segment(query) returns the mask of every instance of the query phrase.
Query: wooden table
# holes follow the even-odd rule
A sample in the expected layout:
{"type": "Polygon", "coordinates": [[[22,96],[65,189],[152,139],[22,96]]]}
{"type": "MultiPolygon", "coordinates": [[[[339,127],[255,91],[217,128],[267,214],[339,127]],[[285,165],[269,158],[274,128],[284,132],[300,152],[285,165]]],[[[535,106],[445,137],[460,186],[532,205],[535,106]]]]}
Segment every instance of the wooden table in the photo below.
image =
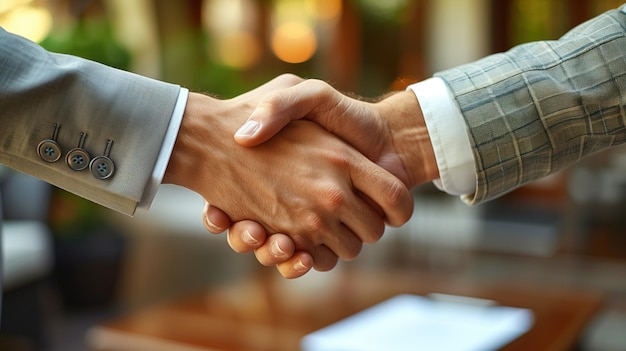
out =
{"type": "Polygon", "coordinates": [[[398,294],[405,293],[424,295],[431,293],[453,294],[494,300],[502,305],[532,309],[535,319],[532,329],[505,347],[506,351],[523,350],[569,350],[574,346],[585,327],[601,304],[601,296],[597,293],[539,286],[531,286],[508,282],[490,284],[467,280],[454,280],[407,272],[358,272],[344,270],[333,273],[316,273],[313,278],[290,281],[284,280],[275,273],[251,278],[140,311],[93,328],[88,335],[89,348],[94,351],[204,351],[208,350],[247,351],[297,351],[301,338],[305,335],[398,294]]]}

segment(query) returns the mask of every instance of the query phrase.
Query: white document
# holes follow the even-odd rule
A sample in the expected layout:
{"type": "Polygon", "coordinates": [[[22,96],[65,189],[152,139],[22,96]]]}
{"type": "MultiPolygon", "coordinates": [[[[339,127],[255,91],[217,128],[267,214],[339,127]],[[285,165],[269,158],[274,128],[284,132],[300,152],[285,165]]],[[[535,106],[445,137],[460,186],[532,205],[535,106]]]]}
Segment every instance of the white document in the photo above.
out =
{"type": "Polygon", "coordinates": [[[533,316],[530,310],[503,306],[444,301],[413,295],[399,295],[324,328],[307,335],[301,341],[302,351],[379,351],[383,350],[402,351],[406,350],[425,351],[483,351],[498,350],[530,329],[533,322],[533,316]]]}

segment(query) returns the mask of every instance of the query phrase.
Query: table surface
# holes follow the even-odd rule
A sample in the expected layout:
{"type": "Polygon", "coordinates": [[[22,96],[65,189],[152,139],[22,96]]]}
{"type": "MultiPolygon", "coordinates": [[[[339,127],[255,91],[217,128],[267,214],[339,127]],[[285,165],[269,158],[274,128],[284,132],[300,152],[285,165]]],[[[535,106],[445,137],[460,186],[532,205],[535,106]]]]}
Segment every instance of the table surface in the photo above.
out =
{"type": "Polygon", "coordinates": [[[124,351],[128,350],[179,351],[221,350],[228,351],[266,351],[298,350],[300,341],[303,336],[396,295],[405,293],[423,295],[434,293],[452,294],[494,300],[500,305],[532,309],[535,319],[532,329],[503,348],[507,351],[522,350],[569,350],[575,345],[584,329],[601,305],[602,296],[596,292],[531,285],[513,282],[485,283],[469,280],[450,279],[411,272],[380,272],[343,270],[339,272],[316,273],[312,278],[288,281],[275,274],[260,275],[148,308],[108,322],[91,329],[87,337],[90,349],[96,351],[124,351]]]}

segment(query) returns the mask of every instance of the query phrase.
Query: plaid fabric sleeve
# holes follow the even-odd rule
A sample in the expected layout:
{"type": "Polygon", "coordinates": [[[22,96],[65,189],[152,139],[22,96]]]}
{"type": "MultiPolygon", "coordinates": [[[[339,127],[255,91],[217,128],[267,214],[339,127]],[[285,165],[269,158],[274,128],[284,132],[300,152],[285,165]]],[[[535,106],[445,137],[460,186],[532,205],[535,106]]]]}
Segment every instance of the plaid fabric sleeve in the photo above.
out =
{"type": "Polygon", "coordinates": [[[524,184],[545,176],[570,165],[589,155],[626,141],[626,14],[618,9],[603,14],[573,29],[557,41],[541,41],[518,46],[505,53],[491,55],[479,61],[435,74],[449,85],[466,122],[476,166],[476,192],[462,197],[468,204],[475,204],[495,198],[524,184]]]}

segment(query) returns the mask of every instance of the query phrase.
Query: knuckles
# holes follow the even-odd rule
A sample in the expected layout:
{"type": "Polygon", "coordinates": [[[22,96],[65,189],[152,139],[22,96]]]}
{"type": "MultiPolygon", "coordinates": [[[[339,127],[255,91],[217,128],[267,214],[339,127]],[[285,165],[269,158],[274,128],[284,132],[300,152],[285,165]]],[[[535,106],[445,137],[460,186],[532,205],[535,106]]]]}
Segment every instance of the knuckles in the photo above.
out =
{"type": "Polygon", "coordinates": [[[284,73],[275,78],[277,79],[276,80],[282,84],[286,85],[287,86],[293,86],[305,81],[304,79],[294,74],[288,73],[284,73]]]}
{"type": "Polygon", "coordinates": [[[306,79],[302,84],[309,90],[313,91],[317,93],[323,93],[328,92],[333,90],[331,86],[329,84],[322,80],[316,79],[306,79]]]}
{"type": "Polygon", "coordinates": [[[305,232],[317,234],[324,229],[325,225],[324,224],[323,215],[315,211],[308,211],[304,216],[302,223],[303,229],[305,232]]]}
{"type": "Polygon", "coordinates": [[[341,186],[333,184],[333,185],[326,186],[320,191],[320,195],[322,200],[322,205],[325,210],[329,212],[334,212],[344,206],[345,206],[347,199],[347,195],[345,191],[341,186]]]}

